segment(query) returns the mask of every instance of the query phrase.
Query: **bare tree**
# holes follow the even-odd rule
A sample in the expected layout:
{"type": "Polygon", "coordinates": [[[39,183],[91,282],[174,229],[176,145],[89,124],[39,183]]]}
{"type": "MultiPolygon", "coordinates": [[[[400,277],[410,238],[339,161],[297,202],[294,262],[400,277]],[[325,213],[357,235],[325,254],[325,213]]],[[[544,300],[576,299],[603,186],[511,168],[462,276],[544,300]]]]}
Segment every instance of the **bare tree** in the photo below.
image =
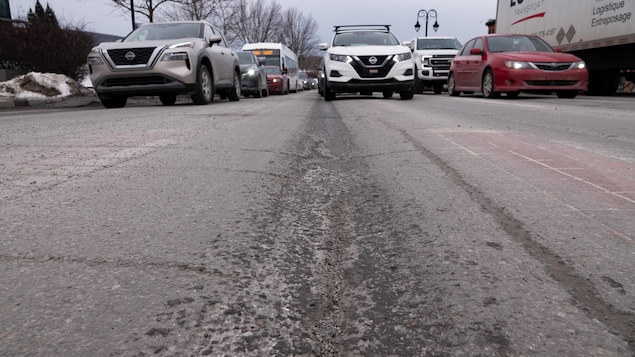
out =
{"type": "Polygon", "coordinates": [[[221,9],[231,3],[231,0],[173,0],[173,2],[166,7],[162,8],[159,17],[174,21],[183,20],[209,20],[216,17],[216,15],[221,9]]]}
{"type": "Polygon", "coordinates": [[[178,3],[183,0],[133,0],[135,1],[127,0],[111,0],[113,4],[117,7],[124,9],[130,12],[134,11],[136,13],[142,15],[147,18],[149,22],[154,22],[155,14],[158,8],[166,4],[173,3],[178,3]],[[134,9],[131,8],[132,3],[134,3],[134,9]]]}
{"type": "Polygon", "coordinates": [[[283,15],[283,24],[281,27],[282,31],[279,31],[277,35],[277,41],[285,44],[298,55],[299,65],[301,69],[305,69],[312,68],[312,64],[307,62],[307,59],[314,53],[318,46],[319,40],[317,33],[318,29],[318,25],[311,15],[305,16],[295,6],[286,10],[283,15]]]}
{"type": "Polygon", "coordinates": [[[236,3],[234,22],[235,28],[232,29],[235,34],[237,39],[243,43],[266,42],[274,42],[277,32],[281,24],[279,20],[282,16],[282,10],[280,5],[274,0],[270,2],[263,0],[238,0],[236,3]]]}

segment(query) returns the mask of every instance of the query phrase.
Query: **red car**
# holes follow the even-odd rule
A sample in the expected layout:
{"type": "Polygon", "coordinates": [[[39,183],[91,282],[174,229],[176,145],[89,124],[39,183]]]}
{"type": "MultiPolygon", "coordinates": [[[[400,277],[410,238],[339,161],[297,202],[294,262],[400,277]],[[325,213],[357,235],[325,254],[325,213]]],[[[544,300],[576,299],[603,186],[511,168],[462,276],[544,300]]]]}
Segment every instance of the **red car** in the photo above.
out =
{"type": "Polygon", "coordinates": [[[458,96],[463,92],[482,92],[484,97],[491,98],[499,97],[503,92],[509,97],[516,98],[520,92],[542,93],[547,94],[555,92],[559,98],[575,98],[578,93],[587,90],[588,74],[585,64],[581,59],[573,55],[554,50],[543,40],[537,36],[492,34],[476,37],[467,42],[455,57],[452,63],[448,79],[448,92],[450,96],[458,96]]]}
{"type": "Polygon", "coordinates": [[[280,68],[276,66],[264,66],[263,68],[267,76],[268,89],[270,93],[285,94],[289,94],[289,82],[286,73],[282,72],[280,68]]]}

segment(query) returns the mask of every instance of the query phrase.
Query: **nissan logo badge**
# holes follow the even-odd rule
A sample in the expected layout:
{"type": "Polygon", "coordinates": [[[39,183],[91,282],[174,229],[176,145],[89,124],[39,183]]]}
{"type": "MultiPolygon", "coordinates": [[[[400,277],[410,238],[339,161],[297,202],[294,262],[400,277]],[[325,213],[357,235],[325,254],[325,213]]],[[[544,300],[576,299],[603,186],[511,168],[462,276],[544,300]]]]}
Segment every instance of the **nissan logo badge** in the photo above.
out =
{"type": "Polygon", "coordinates": [[[375,64],[377,63],[377,58],[375,56],[371,56],[369,59],[369,63],[374,65],[375,64]]]}
{"type": "Polygon", "coordinates": [[[136,55],[132,51],[128,51],[125,55],[125,58],[129,61],[133,61],[135,59],[136,55]]]}

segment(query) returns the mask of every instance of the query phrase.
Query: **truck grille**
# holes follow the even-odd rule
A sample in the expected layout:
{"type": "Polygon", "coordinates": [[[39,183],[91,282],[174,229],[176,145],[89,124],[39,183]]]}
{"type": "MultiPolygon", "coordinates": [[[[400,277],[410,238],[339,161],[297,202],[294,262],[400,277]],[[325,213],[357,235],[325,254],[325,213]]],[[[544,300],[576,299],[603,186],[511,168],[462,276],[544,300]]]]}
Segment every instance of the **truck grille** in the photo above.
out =
{"type": "Polygon", "coordinates": [[[145,65],[149,64],[150,60],[155,49],[155,47],[147,47],[145,48],[115,49],[107,50],[108,55],[116,66],[137,65],[145,65]]]}
{"type": "Polygon", "coordinates": [[[453,59],[456,56],[452,55],[433,55],[433,56],[430,60],[430,64],[434,69],[435,70],[449,70],[453,59]]]}

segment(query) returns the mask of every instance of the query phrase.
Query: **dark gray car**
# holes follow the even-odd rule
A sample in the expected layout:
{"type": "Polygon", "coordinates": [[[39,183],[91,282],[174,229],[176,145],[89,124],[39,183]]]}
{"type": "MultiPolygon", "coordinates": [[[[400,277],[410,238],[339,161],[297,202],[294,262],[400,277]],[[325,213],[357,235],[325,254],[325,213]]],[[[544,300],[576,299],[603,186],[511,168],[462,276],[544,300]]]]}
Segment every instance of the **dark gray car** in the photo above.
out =
{"type": "Polygon", "coordinates": [[[238,55],[240,65],[242,89],[243,96],[247,97],[252,94],[255,98],[267,97],[269,94],[267,83],[267,77],[262,65],[257,56],[256,57],[252,51],[240,51],[238,55]]]}

